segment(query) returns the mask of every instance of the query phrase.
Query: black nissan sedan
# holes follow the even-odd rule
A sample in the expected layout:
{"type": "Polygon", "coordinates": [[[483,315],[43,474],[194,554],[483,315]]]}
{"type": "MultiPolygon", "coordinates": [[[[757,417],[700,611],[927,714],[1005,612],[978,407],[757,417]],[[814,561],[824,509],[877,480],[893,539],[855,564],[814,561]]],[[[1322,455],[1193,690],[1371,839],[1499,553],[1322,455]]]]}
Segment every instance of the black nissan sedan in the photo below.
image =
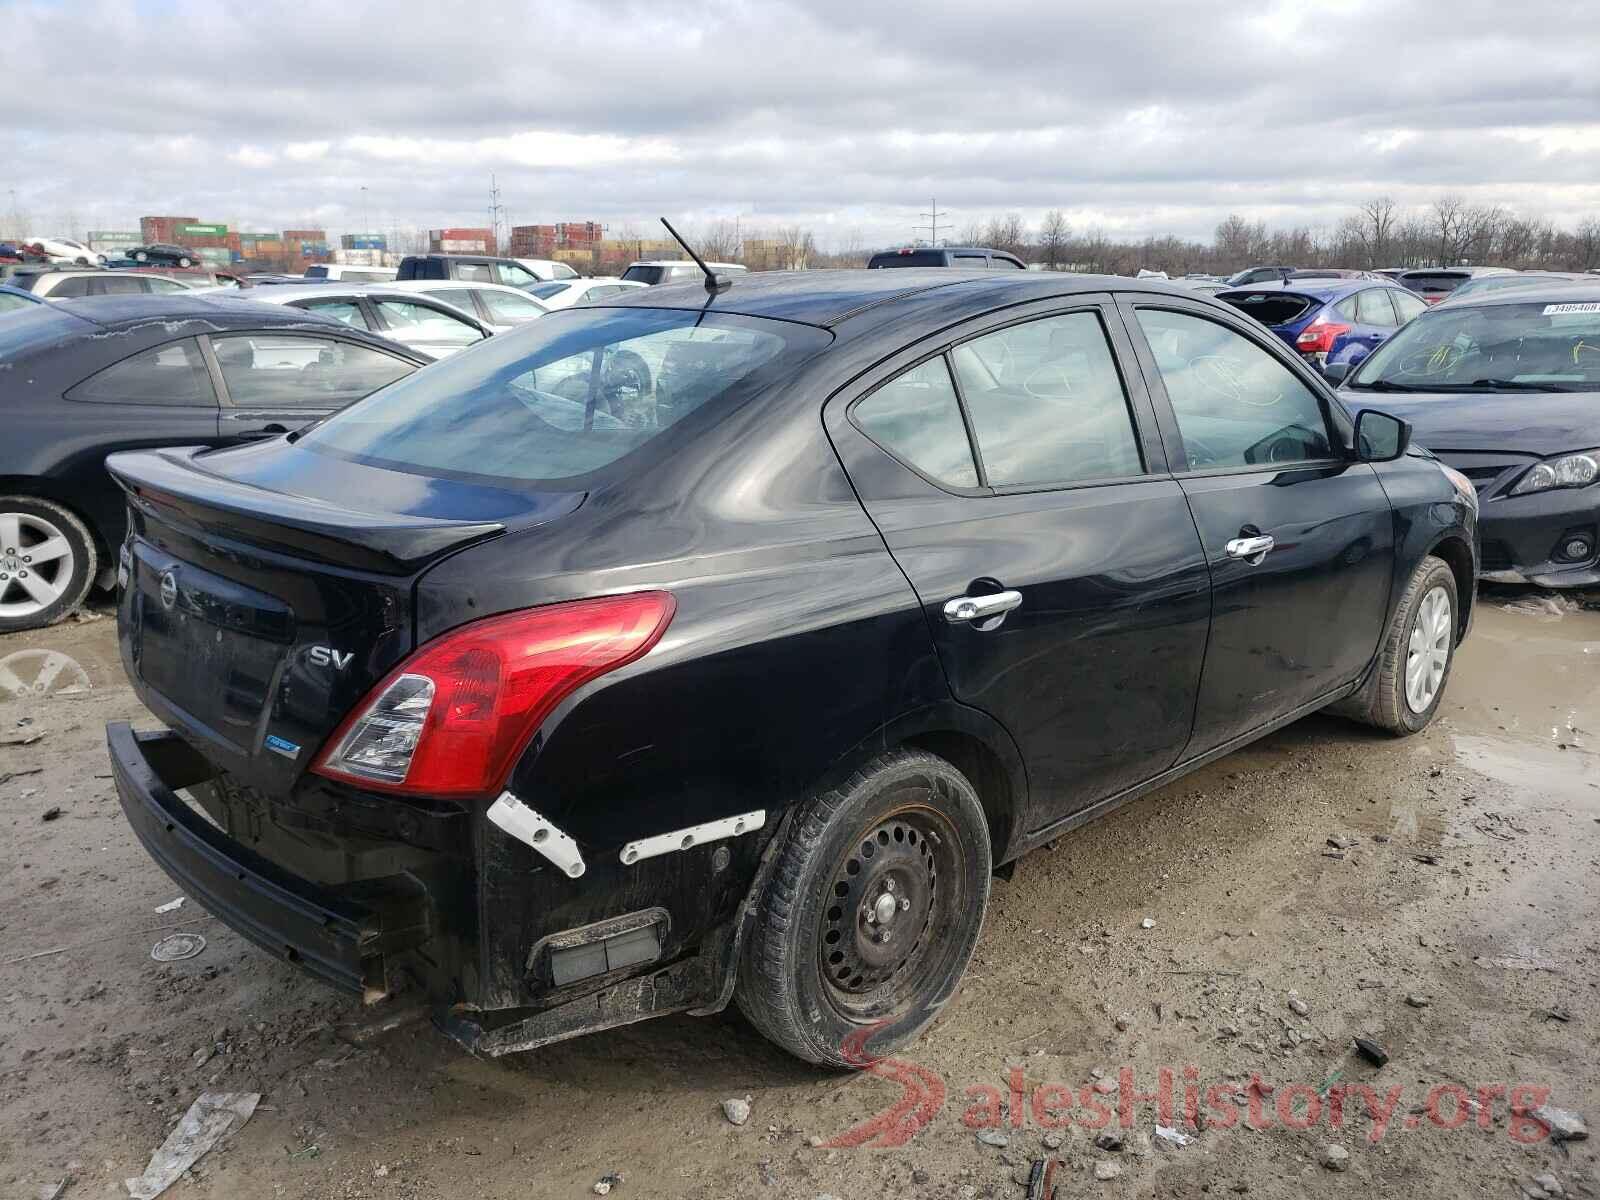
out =
{"type": "Polygon", "coordinates": [[[412,371],[430,359],[393,343],[298,310],[202,295],[179,293],[77,299],[33,306],[0,322],[0,633],[50,624],[74,612],[95,582],[110,587],[125,528],[126,499],[104,470],[104,457],[117,450],[176,444],[219,446],[273,436],[305,424],[412,371]]]}
{"type": "Polygon", "coordinates": [[[1492,582],[1529,583],[1556,589],[1600,584],[1600,286],[1563,282],[1454,299],[1416,318],[1345,381],[1344,399],[1355,408],[1370,403],[1403,417],[1414,426],[1418,440],[1473,481],[1481,501],[1481,577],[1492,582]]]}
{"type": "Polygon", "coordinates": [[[174,449],[113,456],[131,513],[119,614],[121,654],[138,694],[171,731],[107,730],[116,787],[135,834],[186,892],[265,950],[370,1001],[411,979],[453,1036],[480,1054],[504,1054],[666,1013],[740,1006],[760,1031],[805,1060],[850,1066],[910,1040],[953,995],[980,934],[992,873],[1044,842],[1308,713],[1331,707],[1396,735],[1419,731],[1435,716],[1473,604],[1477,506],[1470,484],[1409,443],[1405,423],[1372,410],[1354,422],[1326,384],[1262,327],[1220,302],[1126,279],[941,269],[758,274],[559,312],[405,379],[302,433],[225,451],[174,449]]]}

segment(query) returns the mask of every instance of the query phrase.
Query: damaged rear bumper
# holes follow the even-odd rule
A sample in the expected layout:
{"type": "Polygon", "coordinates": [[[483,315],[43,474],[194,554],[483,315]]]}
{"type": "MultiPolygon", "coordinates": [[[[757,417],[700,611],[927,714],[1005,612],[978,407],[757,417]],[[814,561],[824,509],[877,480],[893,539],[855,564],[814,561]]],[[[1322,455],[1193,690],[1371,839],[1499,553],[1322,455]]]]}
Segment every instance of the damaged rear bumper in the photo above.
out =
{"type": "Polygon", "coordinates": [[[216,770],[174,732],[136,733],[124,722],[107,725],[108,748],[117,792],[127,819],[146,849],[167,874],[208,911],[267,952],[302,969],[326,983],[373,1003],[392,992],[386,961],[394,953],[416,943],[419,922],[414,915],[402,917],[394,934],[386,937],[385,926],[395,930],[394,914],[368,907],[286,871],[217,829],[178,795],[176,790],[212,779],[216,770]]]}

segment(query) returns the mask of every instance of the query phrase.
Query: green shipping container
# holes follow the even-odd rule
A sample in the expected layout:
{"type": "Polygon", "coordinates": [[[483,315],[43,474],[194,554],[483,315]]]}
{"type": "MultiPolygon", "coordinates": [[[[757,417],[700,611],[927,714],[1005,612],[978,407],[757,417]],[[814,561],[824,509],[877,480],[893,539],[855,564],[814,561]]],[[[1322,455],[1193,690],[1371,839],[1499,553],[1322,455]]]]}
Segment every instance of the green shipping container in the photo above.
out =
{"type": "Polygon", "coordinates": [[[227,235],[228,227],[224,224],[188,224],[177,227],[179,235],[222,237],[227,235]]]}

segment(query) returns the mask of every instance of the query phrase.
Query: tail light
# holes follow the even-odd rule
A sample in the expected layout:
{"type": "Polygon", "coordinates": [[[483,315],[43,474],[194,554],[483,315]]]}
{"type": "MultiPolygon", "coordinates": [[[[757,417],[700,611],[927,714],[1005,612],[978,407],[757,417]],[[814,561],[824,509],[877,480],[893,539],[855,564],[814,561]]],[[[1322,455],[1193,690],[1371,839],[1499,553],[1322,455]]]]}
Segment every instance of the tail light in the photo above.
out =
{"type": "Polygon", "coordinates": [[[1330,354],[1337,339],[1350,331],[1351,325],[1330,321],[1325,311],[1312,321],[1296,338],[1296,349],[1305,354],[1330,354]]]}
{"type": "Polygon", "coordinates": [[[532,735],[560,702],[584,684],[641,657],[660,639],[675,612],[674,598],[667,592],[642,592],[540,607],[482,619],[453,630],[421,647],[386,677],[337,729],[311,768],[319,774],[374,790],[444,796],[489,796],[499,791],[532,735]]]}

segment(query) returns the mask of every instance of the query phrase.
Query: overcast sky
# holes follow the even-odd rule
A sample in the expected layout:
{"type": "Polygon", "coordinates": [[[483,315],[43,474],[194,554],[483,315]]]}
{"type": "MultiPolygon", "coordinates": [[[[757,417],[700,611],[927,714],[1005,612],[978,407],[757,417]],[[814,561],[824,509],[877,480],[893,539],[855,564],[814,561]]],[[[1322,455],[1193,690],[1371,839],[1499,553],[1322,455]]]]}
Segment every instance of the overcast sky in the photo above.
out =
{"type": "MultiPolygon", "coordinates": [[[[1284,3],[1243,0],[975,0],[914,6],[819,0],[802,3],[473,3],[144,0],[0,0],[6,81],[0,162],[29,223],[132,230],[141,214],[187,215],[248,230],[312,226],[344,231],[378,228],[485,224],[492,171],[511,224],[598,218],[616,231],[646,232],[662,214],[694,224],[737,216],[746,227],[807,224],[824,247],[908,241],[933,197],[955,227],[996,212],[1064,209],[1074,228],[1130,237],[1168,233],[1205,238],[1230,210],[1277,225],[1333,224],[1360,200],[1383,192],[1418,206],[1447,191],[1570,225],[1600,209],[1600,21],[1574,0],[1294,0],[1284,3]]],[[[10,197],[0,195],[0,226],[10,225],[10,197]]]]}

